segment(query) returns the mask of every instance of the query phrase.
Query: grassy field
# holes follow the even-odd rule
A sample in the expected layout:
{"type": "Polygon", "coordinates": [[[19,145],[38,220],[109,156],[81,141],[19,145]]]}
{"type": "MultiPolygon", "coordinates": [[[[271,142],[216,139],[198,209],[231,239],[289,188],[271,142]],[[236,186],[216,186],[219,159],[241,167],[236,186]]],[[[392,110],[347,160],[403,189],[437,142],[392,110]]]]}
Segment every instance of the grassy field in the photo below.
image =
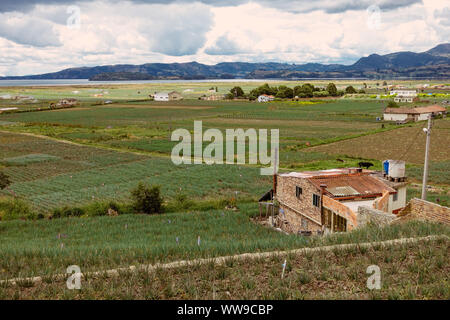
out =
{"type": "Polygon", "coordinates": [[[248,215],[251,209],[243,204],[240,212],[220,210],[206,212],[178,213],[159,215],[126,215],[115,217],[73,218],[32,221],[5,221],[0,226],[0,242],[2,246],[0,253],[0,279],[60,273],[69,265],[75,264],[81,266],[84,271],[92,271],[130,265],[220,256],[249,252],[284,250],[300,247],[385,240],[406,237],[418,237],[433,234],[449,234],[450,230],[447,226],[415,222],[407,224],[389,226],[382,229],[371,227],[344,234],[336,234],[326,237],[301,237],[294,235],[286,235],[266,227],[260,226],[250,221],[248,215]]]}
{"type": "MultiPolygon", "coordinates": [[[[245,165],[174,165],[168,156],[176,142],[170,141],[171,132],[179,127],[193,131],[193,120],[203,120],[203,129],[216,128],[223,132],[229,128],[280,129],[280,165],[282,171],[311,170],[356,166],[361,159],[373,162],[375,169],[381,169],[381,159],[403,159],[408,162],[407,173],[412,182],[421,180],[424,139],[422,124],[397,126],[379,121],[386,102],[381,100],[344,98],[322,100],[280,101],[264,104],[234,101],[200,101],[195,99],[217,85],[221,94],[240,84],[246,92],[263,83],[186,83],[172,84],[108,85],[59,87],[0,88],[0,95],[30,95],[40,100],[37,104],[20,105],[21,110],[36,109],[48,102],[76,96],[82,103],[79,107],[62,110],[0,114],[0,169],[11,177],[12,185],[0,193],[0,204],[11,192],[47,217],[53,208],[82,206],[99,201],[112,200],[129,203],[131,190],[141,181],[160,186],[168,207],[179,193],[198,204],[237,197],[238,212],[216,207],[190,208],[155,216],[131,215],[52,219],[0,221],[0,279],[15,277],[64,273],[68,265],[80,265],[83,271],[95,271],[124,266],[228,255],[247,252],[258,252],[344,243],[352,243],[441,234],[450,235],[449,227],[417,222],[381,228],[369,227],[344,234],[308,238],[284,234],[254,223],[251,219],[258,211],[256,200],[271,187],[272,177],[261,176],[258,167],[245,165]],[[182,92],[187,99],[179,102],[164,103],[148,101],[148,94],[164,90],[182,92]],[[108,99],[114,104],[100,104],[108,99]]],[[[17,287],[0,286],[0,298],[105,298],[231,299],[260,298],[429,298],[448,299],[447,262],[448,242],[437,242],[427,248],[420,244],[409,248],[347,252],[343,255],[321,254],[314,257],[290,257],[285,280],[279,279],[281,261],[274,259],[250,264],[236,262],[224,267],[204,266],[197,268],[124,276],[118,279],[88,279],[80,293],[69,292],[49,277],[37,287],[24,282],[17,287]],[[370,292],[365,289],[365,269],[370,262],[378,264],[386,271],[382,291],[370,292]]],[[[429,200],[448,205],[450,182],[448,178],[450,150],[449,119],[435,121],[432,139],[430,178],[433,188],[429,193],[429,200]]],[[[370,94],[384,92],[380,82],[367,82],[370,94]]],[[[360,89],[362,81],[342,81],[337,83],[339,90],[350,84],[360,89]]],[[[421,185],[413,185],[408,191],[408,198],[418,196],[421,185]]],[[[270,84],[296,86],[296,82],[271,82],[270,84]]],[[[0,107],[15,104],[0,99],[0,107]]],[[[314,85],[326,85],[329,81],[314,81],[314,85]]]]}
{"type": "MultiPolygon", "coordinates": [[[[15,286],[0,285],[0,299],[204,299],[436,299],[448,300],[450,296],[448,277],[450,266],[447,257],[449,253],[449,241],[444,239],[430,242],[394,246],[388,250],[377,247],[366,249],[361,247],[300,255],[288,255],[285,276],[281,279],[283,256],[249,261],[231,259],[219,266],[212,263],[168,270],[159,269],[154,272],[121,272],[119,277],[88,277],[82,280],[82,290],[68,291],[64,281],[56,280],[49,275],[39,285],[24,281],[15,286]],[[369,265],[378,265],[381,271],[381,290],[370,290],[365,286],[368,276],[365,271],[369,265]]],[[[34,227],[34,234],[44,236],[38,243],[31,244],[29,235],[21,246],[8,249],[0,261],[9,271],[13,267],[20,269],[18,273],[52,271],[64,273],[66,265],[78,264],[84,273],[96,267],[108,267],[112,263],[150,262],[152,255],[164,253],[163,257],[166,261],[178,255],[191,257],[242,251],[280,248],[285,249],[295,246],[313,246],[328,243],[343,243],[387,239],[394,237],[449,232],[440,226],[417,223],[380,229],[365,229],[318,240],[286,236],[267,229],[242,226],[236,229],[239,216],[209,216],[193,224],[186,215],[170,216],[175,224],[163,223],[162,233],[170,234],[169,240],[157,235],[150,244],[150,231],[156,232],[155,223],[144,223],[142,217],[133,217],[134,223],[129,219],[110,221],[107,247],[101,247],[94,236],[92,243],[84,246],[77,245],[80,251],[72,250],[73,242],[86,240],[82,239],[69,240],[72,236],[78,239],[79,225],[76,229],[73,221],[62,223],[69,224],[74,228],[66,240],[58,240],[50,236],[62,229],[60,225],[34,227]],[[180,229],[188,227],[185,237],[181,236],[183,244],[177,245],[173,238],[177,233],[169,229],[180,229]],[[211,238],[229,227],[233,227],[233,236],[211,238]],[[222,220],[216,226],[202,233],[196,231],[208,226],[214,219],[222,220]],[[55,248],[42,249],[37,246],[42,242],[53,243],[55,248]],[[202,241],[199,247],[196,242],[194,234],[201,234],[202,241]],[[139,234],[139,243],[134,239],[130,244],[130,238],[139,234]],[[123,226],[125,222],[130,224],[124,233],[123,226]],[[33,271],[28,267],[32,258],[33,271]],[[67,244],[62,248],[58,247],[61,242],[67,244]],[[113,227],[120,224],[120,231],[113,227]],[[15,253],[9,258],[10,249],[15,253]],[[104,256],[100,263],[99,255],[104,256]]],[[[15,224],[10,233],[20,230],[20,235],[29,228],[15,224]]],[[[91,221],[85,221],[85,230],[93,226],[91,221]]]]}
{"type": "MultiPolygon", "coordinates": [[[[331,156],[345,155],[348,157],[357,157],[380,160],[389,159],[397,159],[404,160],[408,163],[407,175],[415,181],[421,181],[423,173],[422,165],[424,161],[426,136],[422,130],[426,124],[424,123],[419,123],[394,130],[377,133],[348,140],[344,140],[315,147],[309,148],[308,151],[313,152],[325,153],[331,156]]],[[[433,125],[430,152],[430,170],[429,178],[430,182],[443,185],[450,185],[450,165],[449,161],[450,157],[448,145],[450,147],[450,120],[448,118],[435,120],[433,125]]]]}
{"type": "Polygon", "coordinates": [[[380,115],[382,105],[378,102],[358,102],[333,100],[324,102],[281,102],[266,104],[243,102],[210,102],[194,100],[186,100],[168,104],[148,101],[97,106],[91,105],[63,110],[6,114],[0,115],[0,129],[6,133],[0,133],[0,163],[13,182],[10,189],[31,203],[34,208],[41,212],[65,205],[75,206],[98,200],[128,200],[130,189],[140,181],[161,185],[165,196],[171,198],[181,189],[187,196],[197,199],[226,198],[238,190],[243,197],[256,199],[270,187],[270,179],[259,176],[258,169],[241,166],[174,166],[168,158],[176,142],[170,141],[171,132],[178,127],[193,130],[193,120],[202,120],[204,129],[217,128],[224,132],[228,128],[280,129],[280,165],[287,170],[298,169],[323,169],[333,166],[355,166],[359,159],[352,158],[333,156],[318,152],[308,153],[302,150],[308,146],[394,129],[388,125],[384,130],[375,118],[380,115]],[[47,136],[53,139],[47,139],[26,135],[22,133],[47,136]],[[78,144],[64,143],[55,140],[71,141],[78,144]]]}
{"type": "MultiPolygon", "coordinates": [[[[422,164],[424,160],[426,136],[422,130],[426,124],[420,123],[401,128],[397,130],[379,133],[350,140],[342,141],[309,149],[312,151],[353,156],[360,156],[368,158],[381,160],[394,158],[404,160],[416,164],[422,164]],[[388,143],[388,148],[385,144],[388,143]]],[[[449,160],[449,152],[446,146],[450,145],[450,119],[434,120],[431,143],[430,152],[431,161],[437,162],[449,160]]]]}
{"type": "Polygon", "coordinates": [[[270,185],[270,177],[260,176],[258,168],[228,165],[189,165],[176,166],[167,157],[153,157],[126,152],[120,152],[62,142],[31,136],[8,133],[0,133],[0,142],[3,152],[1,162],[5,167],[3,171],[12,178],[13,184],[8,188],[32,204],[39,212],[66,205],[70,206],[80,205],[99,200],[129,200],[129,192],[141,181],[162,186],[162,194],[168,198],[173,198],[180,191],[192,199],[232,198],[235,191],[239,191],[241,197],[254,198],[266,191],[270,185]]]}
{"type": "MultiPolygon", "coordinates": [[[[317,87],[326,87],[329,82],[335,83],[338,89],[342,90],[351,85],[358,89],[364,88],[364,82],[367,86],[366,91],[371,94],[381,94],[385,92],[385,87],[382,80],[323,80],[289,81],[270,80],[258,81],[237,81],[200,82],[180,81],[169,83],[162,82],[158,83],[124,84],[99,84],[95,82],[91,82],[87,85],[56,86],[52,87],[41,86],[23,87],[0,87],[0,96],[5,95],[30,95],[38,99],[78,98],[84,100],[114,99],[115,100],[144,99],[155,92],[164,91],[177,91],[183,94],[183,96],[189,99],[195,99],[202,95],[207,94],[211,88],[217,88],[219,93],[223,94],[228,93],[230,89],[236,86],[241,86],[244,91],[248,92],[264,83],[268,83],[272,86],[286,85],[292,88],[305,83],[310,83],[317,87]]],[[[443,84],[441,81],[399,80],[392,81],[388,80],[387,85],[402,85],[408,87],[414,87],[428,83],[430,86],[443,84]]],[[[433,88],[429,88],[425,92],[434,92],[433,88]]]]}
{"type": "MultiPolygon", "coordinates": [[[[167,158],[176,142],[170,141],[171,132],[179,127],[193,131],[193,120],[203,120],[203,130],[218,128],[223,132],[228,128],[280,129],[280,167],[285,170],[312,170],[356,166],[360,160],[373,161],[376,170],[381,168],[379,160],[391,158],[407,160],[413,180],[420,180],[425,138],[421,131],[422,124],[409,125],[401,127],[381,123],[375,119],[381,117],[384,103],[379,101],[354,101],[342,99],[322,101],[281,101],[265,104],[231,101],[216,102],[192,100],[167,103],[145,101],[135,102],[123,102],[110,105],[91,105],[87,103],[81,107],[63,110],[7,114],[0,115],[0,130],[21,133],[29,133],[101,148],[90,148],[36,138],[2,134],[0,164],[5,166],[14,183],[11,188],[19,195],[27,198],[37,209],[52,208],[65,204],[79,205],[87,201],[109,199],[126,199],[129,189],[140,180],[164,185],[164,192],[170,197],[175,194],[174,187],[182,187],[188,195],[198,198],[214,197],[236,191],[255,198],[268,188],[267,179],[258,178],[256,168],[236,167],[174,167],[167,158]],[[186,173],[189,168],[189,186],[181,176],[176,176],[174,172],[186,173]],[[218,179],[209,179],[211,172],[217,172],[218,179]],[[250,188],[246,187],[246,180],[251,181],[250,188]],[[385,141],[391,142],[388,149],[385,141]]],[[[450,143],[449,120],[437,120],[434,127],[431,152],[432,164],[430,182],[449,185],[446,164],[450,158],[448,148],[441,147],[450,143]]],[[[55,94],[59,92],[70,88],[56,88],[55,94]]]]}

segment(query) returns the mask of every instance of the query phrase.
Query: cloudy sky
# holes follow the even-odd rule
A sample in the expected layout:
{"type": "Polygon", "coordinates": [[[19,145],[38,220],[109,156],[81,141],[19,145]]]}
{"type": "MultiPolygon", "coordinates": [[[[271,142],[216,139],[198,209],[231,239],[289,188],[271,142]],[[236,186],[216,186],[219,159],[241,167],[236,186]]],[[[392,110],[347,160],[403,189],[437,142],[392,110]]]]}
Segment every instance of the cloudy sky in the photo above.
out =
{"type": "Polygon", "coordinates": [[[196,61],[207,64],[229,61],[306,63],[310,62],[351,64],[360,57],[374,53],[382,54],[406,50],[419,52],[425,51],[438,44],[448,42],[450,38],[450,0],[324,0],[320,1],[302,0],[143,0],[97,0],[93,1],[43,0],[0,0],[0,75],[23,75],[58,71],[64,68],[125,63],[138,64],[154,62],[183,62],[196,61]]]}

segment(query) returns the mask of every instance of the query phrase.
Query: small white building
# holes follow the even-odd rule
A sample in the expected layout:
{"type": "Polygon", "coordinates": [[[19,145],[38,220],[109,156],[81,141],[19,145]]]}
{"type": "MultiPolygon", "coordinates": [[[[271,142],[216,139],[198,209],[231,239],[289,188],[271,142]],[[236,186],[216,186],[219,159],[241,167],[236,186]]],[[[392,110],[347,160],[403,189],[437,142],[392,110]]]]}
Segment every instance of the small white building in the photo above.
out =
{"type": "Polygon", "coordinates": [[[171,91],[173,92],[159,92],[155,93],[154,98],[155,101],[173,101],[182,100],[183,98],[181,94],[175,91],[171,91]]]}
{"type": "Polygon", "coordinates": [[[426,107],[408,108],[386,108],[384,111],[384,121],[412,121],[414,122],[418,121],[427,120],[430,114],[434,116],[441,115],[446,115],[447,109],[444,107],[437,105],[431,105],[426,107]]]}
{"type": "Polygon", "coordinates": [[[271,95],[263,94],[258,97],[258,102],[262,103],[272,101],[276,98],[275,97],[271,95]]]}
{"type": "Polygon", "coordinates": [[[390,96],[395,95],[394,100],[396,102],[413,102],[414,100],[417,96],[417,91],[415,90],[405,90],[401,89],[401,90],[396,89],[398,90],[391,90],[390,92],[390,96]]]}
{"type": "Polygon", "coordinates": [[[169,92],[158,92],[154,94],[154,100],[157,101],[169,101],[169,92]]]}

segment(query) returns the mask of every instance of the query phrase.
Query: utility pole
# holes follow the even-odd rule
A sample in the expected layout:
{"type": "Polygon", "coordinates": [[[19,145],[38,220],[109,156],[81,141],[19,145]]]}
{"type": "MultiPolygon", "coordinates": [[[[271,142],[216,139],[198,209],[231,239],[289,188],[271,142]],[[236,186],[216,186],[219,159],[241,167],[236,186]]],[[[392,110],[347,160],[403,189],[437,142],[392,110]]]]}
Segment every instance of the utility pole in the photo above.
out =
{"type": "Polygon", "coordinates": [[[274,151],[274,163],[273,182],[273,186],[272,205],[272,225],[274,228],[275,224],[274,219],[275,205],[276,197],[277,179],[277,170],[278,152],[278,148],[275,148],[274,151]]]}
{"type": "Polygon", "coordinates": [[[425,155],[424,170],[423,179],[422,192],[422,196],[421,198],[426,201],[427,189],[428,172],[429,158],[430,139],[432,124],[432,116],[430,113],[428,120],[428,125],[427,129],[424,129],[425,132],[427,136],[426,139],[426,148],[425,155]]]}

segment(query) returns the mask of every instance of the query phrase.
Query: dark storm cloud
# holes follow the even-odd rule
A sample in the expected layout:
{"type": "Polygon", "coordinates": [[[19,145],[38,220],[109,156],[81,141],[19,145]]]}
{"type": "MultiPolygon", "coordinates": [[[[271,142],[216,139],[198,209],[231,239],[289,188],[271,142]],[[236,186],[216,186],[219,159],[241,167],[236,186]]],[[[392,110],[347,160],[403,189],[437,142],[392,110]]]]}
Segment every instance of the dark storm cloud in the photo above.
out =
{"type": "MultiPolygon", "coordinates": [[[[377,1],[369,0],[324,0],[320,1],[302,0],[165,0],[129,0],[137,4],[158,4],[181,3],[189,3],[200,2],[208,5],[217,6],[234,6],[251,2],[256,2],[268,7],[276,8],[292,12],[309,12],[317,10],[322,10],[329,13],[335,13],[344,12],[350,10],[366,10],[369,6],[374,5],[378,6],[382,10],[387,11],[402,7],[406,7],[418,3],[422,3],[422,0],[381,0],[377,1]]],[[[1,0],[0,5],[0,12],[17,11],[25,12],[28,11],[38,4],[59,5],[71,5],[91,1],[89,0],[80,0],[76,1],[66,0],[1,0]]],[[[120,0],[110,0],[111,4],[120,0]]]]}

